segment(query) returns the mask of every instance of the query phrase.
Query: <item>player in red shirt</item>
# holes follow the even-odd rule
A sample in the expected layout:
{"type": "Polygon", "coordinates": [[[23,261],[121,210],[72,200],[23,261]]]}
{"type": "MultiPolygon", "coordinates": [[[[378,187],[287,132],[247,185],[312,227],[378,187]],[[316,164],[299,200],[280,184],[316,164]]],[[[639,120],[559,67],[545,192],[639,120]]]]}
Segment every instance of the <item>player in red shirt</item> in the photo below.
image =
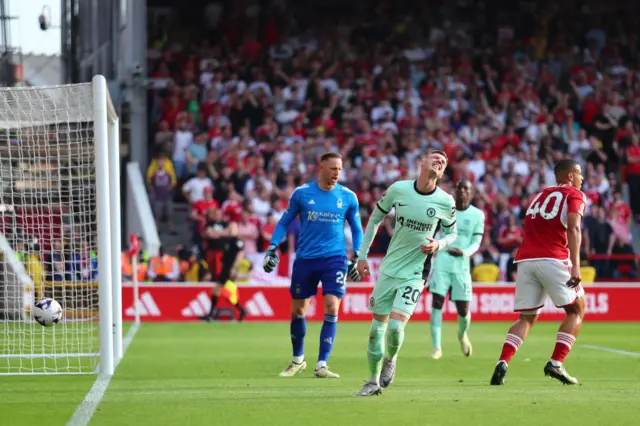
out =
{"type": "Polygon", "coordinates": [[[581,223],[587,199],[580,189],[583,179],[580,165],[572,160],[564,159],[557,163],[554,169],[557,185],[546,188],[532,199],[526,212],[524,224],[524,238],[515,259],[518,264],[515,298],[515,310],[521,314],[509,330],[491,380],[491,385],[503,385],[509,362],[535,322],[548,294],[555,306],[565,309],[566,316],[557,333],[555,347],[550,360],[544,367],[544,374],[567,384],[577,384],[577,380],[566,372],[563,362],[573,345],[581,327],[585,310],[584,290],[581,285],[580,258],[581,236],[581,223]]]}

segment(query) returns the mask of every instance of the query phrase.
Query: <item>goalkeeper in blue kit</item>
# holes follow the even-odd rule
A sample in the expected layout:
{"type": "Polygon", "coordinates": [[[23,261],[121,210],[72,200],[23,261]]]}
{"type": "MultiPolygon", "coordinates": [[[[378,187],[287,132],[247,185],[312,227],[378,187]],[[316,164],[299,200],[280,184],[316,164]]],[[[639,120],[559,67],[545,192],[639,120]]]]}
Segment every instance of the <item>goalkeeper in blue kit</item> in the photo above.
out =
{"type": "Polygon", "coordinates": [[[367,259],[368,252],[380,224],[386,215],[395,209],[395,230],[386,254],[381,263],[378,277],[368,307],[373,314],[369,337],[367,356],[370,375],[369,380],[355,396],[377,395],[392,383],[395,377],[397,357],[403,342],[405,325],[413,314],[429,274],[432,255],[454,243],[456,236],[456,210],[453,197],[437,186],[445,171],[448,161],[446,154],[442,151],[435,150],[422,158],[420,174],[416,180],[398,181],[391,185],[376,206],[367,225],[357,265],[359,274],[365,278],[371,275],[367,259]],[[436,241],[435,236],[441,227],[449,230],[442,239],[436,241]]]}
{"type": "Polygon", "coordinates": [[[442,310],[447,293],[451,294],[450,299],[455,303],[458,314],[458,338],[463,354],[468,357],[472,355],[472,347],[467,332],[471,322],[470,304],[472,297],[472,286],[470,257],[477,252],[481,244],[484,232],[485,215],[483,211],[471,205],[474,194],[473,184],[467,180],[461,180],[456,185],[455,196],[457,223],[457,239],[446,249],[435,256],[434,269],[429,286],[429,290],[432,294],[432,309],[430,321],[433,350],[430,358],[439,360],[442,356],[441,334],[442,322],[442,310]]]}
{"type": "Polygon", "coordinates": [[[324,320],[320,335],[320,343],[318,360],[315,369],[315,376],[322,378],[338,378],[339,375],[329,370],[327,363],[335,340],[340,302],[346,291],[346,280],[359,281],[359,276],[355,262],[347,260],[345,232],[345,219],[349,224],[352,232],[353,248],[356,257],[362,241],[363,233],[359,212],[359,203],[354,192],[337,183],[342,169],[342,156],[338,153],[330,152],[323,155],[320,160],[318,180],[297,187],[291,195],[288,206],[273,233],[271,241],[263,262],[265,272],[273,272],[279,261],[275,250],[285,236],[287,227],[296,216],[300,216],[301,228],[296,249],[296,257],[293,267],[290,291],[292,298],[292,306],[290,332],[293,354],[292,362],[278,375],[282,377],[291,377],[304,370],[307,366],[304,355],[304,341],[306,333],[306,325],[305,314],[311,298],[316,295],[319,282],[322,282],[324,302],[324,320]]]}

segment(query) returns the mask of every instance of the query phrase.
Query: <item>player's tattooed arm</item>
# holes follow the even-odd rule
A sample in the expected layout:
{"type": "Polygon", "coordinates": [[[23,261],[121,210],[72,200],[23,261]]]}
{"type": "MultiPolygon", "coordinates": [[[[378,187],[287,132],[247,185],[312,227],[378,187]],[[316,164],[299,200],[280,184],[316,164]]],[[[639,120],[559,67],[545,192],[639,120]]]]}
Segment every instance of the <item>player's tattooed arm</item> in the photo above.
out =
{"type": "Polygon", "coordinates": [[[581,282],[580,259],[580,251],[582,236],[581,225],[582,215],[576,212],[568,212],[567,229],[568,248],[569,250],[570,260],[572,264],[571,274],[571,278],[567,284],[570,287],[575,287],[581,282]]]}
{"type": "Polygon", "coordinates": [[[370,217],[365,230],[362,244],[359,253],[358,260],[367,260],[368,253],[380,225],[384,218],[390,211],[393,207],[393,201],[394,185],[391,185],[382,197],[376,204],[370,217]]]}
{"type": "Polygon", "coordinates": [[[353,250],[356,255],[356,258],[360,250],[363,238],[363,232],[360,214],[359,211],[359,204],[356,196],[353,194],[349,209],[347,211],[346,218],[349,224],[351,229],[353,246],[353,250]]]}
{"type": "Polygon", "coordinates": [[[381,223],[386,215],[382,211],[378,209],[374,209],[370,217],[365,230],[364,233],[362,244],[358,253],[358,260],[367,260],[368,253],[381,223]]]}

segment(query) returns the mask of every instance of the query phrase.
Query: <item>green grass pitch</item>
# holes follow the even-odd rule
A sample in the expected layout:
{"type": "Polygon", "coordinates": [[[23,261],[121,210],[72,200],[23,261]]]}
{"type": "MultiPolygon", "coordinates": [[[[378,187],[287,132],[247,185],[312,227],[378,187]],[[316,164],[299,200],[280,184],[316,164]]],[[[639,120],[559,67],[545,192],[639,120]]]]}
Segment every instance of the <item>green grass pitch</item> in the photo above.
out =
{"type": "MultiPolygon", "coordinates": [[[[466,360],[462,355],[455,336],[456,324],[447,322],[443,331],[444,357],[438,361],[427,359],[431,349],[428,323],[416,322],[408,324],[405,342],[400,355],[395,383],[379,397],[352,398],[368,377],[366,358],[369,323],[339,323],[337,340],[329,366],[343,377],[336,380],[313,379],[320,323],[309,323],[306,344],[308,370],[293,378],[276,377],[290,359],[289,326],[285,323],[207,324],[143,324],[120,365],[91,421],[90,425],[274,425],[278,426],[433,425],[497,426],[552,425],[560,422],[578,425],[640,425],[640,356],[607,352],[584,347],[589,344],[640,354],[640,323],[587,323],[566,363],[569,372],[581,380],[581,386],[568,387],[543,376],[542,370],[553,348],[557,323],[540,323],[535,327],[511,364],[505,387],[489,387],[488,382],[509,323],[472,323],[470,335],[474,348],[474,356],[466,360]]],[[[94,382],[95,375],[81,376],[0,376],[0,426],[65,425],[94,382]]]]}

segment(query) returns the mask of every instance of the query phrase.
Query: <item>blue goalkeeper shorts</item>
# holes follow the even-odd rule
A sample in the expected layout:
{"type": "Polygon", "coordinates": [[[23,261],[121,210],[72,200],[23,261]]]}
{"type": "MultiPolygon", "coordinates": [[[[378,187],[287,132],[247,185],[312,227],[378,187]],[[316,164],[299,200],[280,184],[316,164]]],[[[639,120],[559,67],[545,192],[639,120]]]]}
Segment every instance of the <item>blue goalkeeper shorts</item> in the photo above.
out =
{"type": "Polygon", "coordinates": [[[290,288],[290,292],[293,299],[305,299],[310,298],[316,295],[319,282],[322,282],[323,295],[331,294],[341,299],[346,292],[347,264],[347,258],[344,256],[332,256],[334,257],[311,259],[296,259],[293,264],[292,279],[290,288]]]}

